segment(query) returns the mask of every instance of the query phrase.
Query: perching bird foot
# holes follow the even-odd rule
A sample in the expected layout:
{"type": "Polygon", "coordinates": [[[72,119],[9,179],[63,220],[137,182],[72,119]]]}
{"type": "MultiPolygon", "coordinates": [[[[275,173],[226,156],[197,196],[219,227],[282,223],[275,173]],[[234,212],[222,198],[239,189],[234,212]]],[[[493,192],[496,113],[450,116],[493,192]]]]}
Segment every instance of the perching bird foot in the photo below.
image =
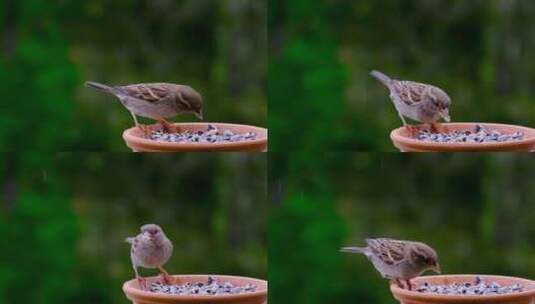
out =
{"type": "Polygon", "coordinates": [[[437,133],[448,133],[450,132],[448,127],[446,126],[448,125],[442,124],[435,124],[436,130],[437,128],[437,133]]]}
{"type": "Polygon", "coordinates": [[[397,279],[395,279],[395,282],[398,287],[402,289],[408,289],[410,292],[412,289],[412,283],[411,285],[410,280],[402,280],[406,283],[404,285],[401,280],[397,279]]]}
{"type": "Polygon", "coordinates": [[[405,128],[408,130],[409,134],[410,137],[413,138],[417,137],[419,129],[418,127],[410,125],[406,125],[405,128]]]}
{"type": "Polygon", "coordinates": [[[437,124],[433,123],[430,123],[430,129],[432,133],[439,133],[439,132],[437,124]]]}
{"type": "Polygon", "coordinates": [[[180,128],[174,125],[163,119],[158,120],[158,122],[161,126],[163,131],[167,133],[180,133],[180,128]]]}
{"type": "Polygon", "coordinates": [[[148,290],[147,280],[145,278],[139,277],[137,278],[138,282],[138,283],[141,289],[146,291],[147,290],[148,290]]]}
{"type": "Polygon", "coordinates": [[[143,137],[146,138],[150,138],[151,132],[151,131],[150,127],[146,125],[138,124],[137,126],[141,131],[143,133],[143,137]]]}
{"type": "Polygon", "coordinates": [[[175,284],[175,278],[167,273],[161,273],[160,276],[163,283],[167,285],[171,285],[175,284]]]}

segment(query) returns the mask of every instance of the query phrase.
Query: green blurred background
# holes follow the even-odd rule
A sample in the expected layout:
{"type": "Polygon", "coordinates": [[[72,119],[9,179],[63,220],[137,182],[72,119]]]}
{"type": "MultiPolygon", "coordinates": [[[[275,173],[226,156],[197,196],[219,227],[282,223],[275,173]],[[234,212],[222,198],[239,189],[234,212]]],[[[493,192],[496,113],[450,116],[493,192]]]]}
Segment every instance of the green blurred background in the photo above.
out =
{"type": "MultiPolygon", "coordinates": [[[[0,167],[0,232],[0,303],[128,303],[122,292],[122,283],[133,278],[134,274],[130,261],[130,249],[124,238],[138,234],[140,225],[147,223],[158,223],[174,243],[174,253],[165,268],[173,274],[192,274],[211,273],[242,275],[263,278],[267,278],[267,248],[266,231],[267,219],[266,158],[259,154],[237,154],[162,156],[142,156],[127,154],[62,154],[51,157],[40,154],[29,154],[22,158],[15,154],[4,154],[0,167]]],[[[141,276],[157,275],[158,271],[141,269],[141,276]]]]}
{"type": "Polygon", "coordinates": [[[445,89],[453,99],[451,113],[454,121],[496,122],[535,126],[535,61],[532,55],[535,51],[535,2],[529,0],[293,0],[270,0],[268,24],[269,36],[269,124],[272,135],[270,150],[276,151],[312,149],[329,150],[394,151],[388,134],[401,123],[384,87],[367,74],[373,69],[379,69],[393,77],[435,84],[445,89]]]}
{"type": "Polygon", "coordinates": [[[387,237],[423,241],[437,250],[444,274],[475,273],[509,275],[535,279],[535,217],[533,210],[535,160],[528,155],[515,154],[463,155],[417,155],[342,153],[311,154],[299,153],[285,154],[270,154],[268,179],[271,205],[268,234],[270,301],[277,303],[396,303],[388,288],[388,282],[382,278],[364,256],[339,253],[339,247],[347,245],[362,246],[366,237],[387,237]]]}
{"type": "MultiPolygon", "coordinates": [[[[119,102],[113,98],[83,87],[84,80],[92,80],[113,84],[123,84],[145,82],[170,82],[188,84],[197,89],[205,98],[205,120],[265,126],[267,122],[266,87],[267,60],[266,1],[259,0],[26,0],[0,0],[0,105],[0,151],[17,151],[36,148],[43,151],[128,151],[121,138],[122,131],[133,125],[132,118],[119,102]]],[[[178,121],[198,121],[194,116],[187,115],[174,119],[178,121]]]]}

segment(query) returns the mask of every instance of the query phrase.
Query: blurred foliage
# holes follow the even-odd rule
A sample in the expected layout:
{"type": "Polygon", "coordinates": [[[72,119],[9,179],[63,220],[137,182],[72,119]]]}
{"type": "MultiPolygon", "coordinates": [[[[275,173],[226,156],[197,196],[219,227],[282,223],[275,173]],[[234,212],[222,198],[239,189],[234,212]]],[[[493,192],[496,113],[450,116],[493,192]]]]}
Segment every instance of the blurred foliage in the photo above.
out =
{"type": "Polygon", "coordinates": [[[284,211],[276,213],[270,220],[269,233],[269,259],[270,299],[275,303],[321,303],[317,299],[324,299],[323,303],[328,302],[337,302],[341,286],[336,280],[337,269],[341,263],[341,256],[332,254],[332,249],[342,242],[343,238],[341,233],[345,229],[327,200],[301,197],[291,197],[286,202],[284,211]],[[304,254],[303,250],[312,251],[304,254]],[[293,231],[288,231],[289,227],[293,231]]]}
{"type": "MultiPolygon", "coordinates": [[[[79,154],[63,154],[52,157],[39,154],[27,154],[23,160],[14,154],[2,154],[4,162],[0,163],[2,196],[0,200],[0,229],[3,233],[0,243],[0,303],[128,303],[121,290],[122,283],[134,277],[130,259],[129,245],[124,242],[126,237],[136,235],[141,225],[147,223],[159,223],[174,243],[175,252],[165,268],[173,274],[216,273],[267,278],[267,240],[265,228],[267,224],[266,158],[259,154],[240,154],[161,156],[142,156],[126,154],[79,154]]],[[[140,269],[143,276],[157,275],[157,271],[140,269]]]]}
{"type": "MultiPolygon", "coordinates": [[[[321,13],[326,8],[317,1],[306,4],[302,1],[270,1],[269,25],[273,24],[283,6],[287,9],[287,18],[296,22],[296,28],[292,41],[287,43],[281,52],[280,58],[270,62],[269,71],[270,84],[269,88],[270,108],[271,115],[269,121],[273,136],[271,137],[273,149],[279,151],[283,149],[298,150],[305,148],[320,150],[326,146],[331,146],[340,134],[341,129],[332,128],[338,123],[343,105],[341,100],[343,96],[343,83],[345,76],[341,65],[336,58],[336,52],[335,43],[329,35],[328,28],[328,21],[321,13]],[[321,136],[326,130],[330,132],[329,136],[321,136]]],[[[270,34],[271,44],[279,43],[279,32],[276,28],[270,34]]]]}
{"type": "Polygon", "coordinates": [[[427,82],[444,88],[453,99],[451,113],[454,121],[481,121],[508,123],[535,126],[534,86],[535,76],[535,62],[531,55],[535,50],[535,25],[532,16],[535,11],[535,2],[527,0],[454,1],[440,0],[358,0],[270,0],[268,26],[270,38],[269,94],[270,110],[271,151],[281,151],[287,149],[394,151],[388,136],[391,130],[402,125],[384,87],[367,74],[373,69],[381,70],[395,78],[427,82]]]}
{"type": "MultiPolygon", "coordinates": [[[[265,126],[267,117],[266,90],[267,56],[266,52],[267,32],[265,24],[267,10],[265,1],[247,0],[113,0],[67,0],[61,1],[31,0],[27,1],[1,0],[0,5],[0,40],[2,44],[0,55],[0,89],[2,109],[0,116],[0,151],[18,151],[24,149],[33,149],[57,151],[85,150],[96,151],[127,151],[120,134],[133,124],[131,117],[116,99],[83,87],[83,81],[90,80],[113,84],[123,84],[145,82],[170,82],[188,84],[197,89],[205,98],[205,120],[211,121],[233,122],[265,126]]],[[[196,117],[180,116],[176,121],[194,121],[196,117]]]]}
{"type": "Polygon", "coordinates": [[[532,182],[535,178],[535,163],[529,155],[500,154],[478,155],[415,155],[348,153],[311,154],[307,153],[284,154],[271,153],[268,183],[272,207],[269,225],[269,260],[270,300],[276,303],[394,303],[386,280],[382,279],[365,257],[341,253],[337,250],[344,245],[362,246],[366,237],[387,237],[423,241],[434,247],[438,252],[443,273],[476,273],[510,275],[533,279],[535,275],[535,224],[532,199],[535,193],[532,182]]]}

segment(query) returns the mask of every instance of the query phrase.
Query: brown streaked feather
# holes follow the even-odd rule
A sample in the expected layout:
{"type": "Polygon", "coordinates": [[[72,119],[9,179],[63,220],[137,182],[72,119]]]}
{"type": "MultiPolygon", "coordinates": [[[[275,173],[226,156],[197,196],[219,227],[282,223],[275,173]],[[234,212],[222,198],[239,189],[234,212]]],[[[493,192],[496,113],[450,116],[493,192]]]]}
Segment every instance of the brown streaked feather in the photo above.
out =
{"type": "Polygon", "coordinates": [[[390,265],[394,265],[399,263],[404,260],[405,254],[404,255],[406,243],[396,240],[381,238],[383,239],[368,239],[366,240],[368,247],[373,251],[374,255],[381,259],[385,264],[390,265]]]}
{"type": "Polygon", "coordinates": [[[423,101],[423,97],[428,89],[428,86],[424,84],[410,81],[396,81],[393,86],[394,90],[398,95],[401,101],[408,105],[414,105],[418,103],[423,101]]]}
{"type": "Polygon", "coordinates": [[[161,100],[165,98],[169,95],[170,90],[168,88],[166,84],[155,83],[157,84],[138,84],[125,86],[121,88],[124,92],[130,96],[143,100],[150,102],[156,102],[161,100]]]}

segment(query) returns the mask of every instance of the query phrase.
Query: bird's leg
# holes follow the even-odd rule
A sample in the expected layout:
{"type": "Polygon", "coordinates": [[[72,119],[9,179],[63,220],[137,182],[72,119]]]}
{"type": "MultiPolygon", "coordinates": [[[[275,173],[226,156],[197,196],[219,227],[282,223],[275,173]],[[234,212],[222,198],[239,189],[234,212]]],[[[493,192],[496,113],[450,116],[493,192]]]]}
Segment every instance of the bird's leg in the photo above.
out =
{"type": "Polygon", "coordinates": [[[130,112],[131,115],[135,123],[136,128],[137,127],[140,127],[140,123],[139,125],[136,115],[132,112],[130,112]]]}
{"type": "Polygon", "coordinates": [[[408,127],[410,126],[406,123],[405,119],[401,113],[401,112],[398,111],[398,114],[400,118],[402,121],[404,127],[408,127]]]}
{"type": "Polygon", "coordinates": [[[145,125],[139,125],[139,127],[142,131],[145,138],[149,138],[150,140],[151,135],[151,131],[149,126],[145,125]]]}
{"type": "Polygon", "coordinates": [[[414,126],[408,124],[402,114],[398,110],[398,114],[400,118],[402,121],[404,127],[408,130],[411,137],[416,137],[416,132],[417,128],[413,127],[414,126]]]}
{"type": "Polygon", "coordinates": [[[134,120],[136,127],[140,129],[143,133],[145,138],[149,138],[150,136],[150,131],[147,126],[139,124],[139,123],[136,116],[133,112],[130,112],[134,120]]]}
{"type": "Polygon", "coordinates": [[[166,120],[162,118],[158,118],[160,119],[157,119],[158,123],[161,125],[163,130],[168,133],[180,133],[180,129],[176,126],[170,123],[166,120]]]}
{"type": "Polygon", "coordinates": [[[404,289],[404,286],[400,280],[396,278],[395,280],[394,278],[394,281],[399,288],[400,286],[400,288],[404,289]]]}
{"type": "Polygon", "coordinates": [[[162,280],[165,284],[170,285],[171,285],[175,283],[175,278],[169,275],[167,271],[160,266],[160,267],[157,268],[159,269],[161,273],[160,275],[162,278],[162,280]]]}
{"type": "Polygon", "coordinates": [[[438,133],[442,132],[443,133],[449,133],[449,131],[447,125],[438,123],[431,123],[431,130],[434,132],[438,133]]]}
{"type": "Polygon", "coordinates": [[[430,129],[432,133],[439,133],[437,124],[435,123],[430,123],[430,129]]]}
{"type": "Polygon", "coordinates": [[[410,279],[408,279],[404,281],[406,282],[409,292],[410,291],[412,290],[412,286],[410,282],[410,279]]]}
{"type": "Polygon", "coordinates": [[[139,275],[136,267],[134,266],[135,275],[139,285],[142,290],[148,290],[147,281],[147,280],[139,275]]]}
{"type": "Polygon", "coordinates": [[[140,286],[142,290],[148,290],[147,280],[145,278],[138,276],[137,278],[139,286],[140,286]]]}

